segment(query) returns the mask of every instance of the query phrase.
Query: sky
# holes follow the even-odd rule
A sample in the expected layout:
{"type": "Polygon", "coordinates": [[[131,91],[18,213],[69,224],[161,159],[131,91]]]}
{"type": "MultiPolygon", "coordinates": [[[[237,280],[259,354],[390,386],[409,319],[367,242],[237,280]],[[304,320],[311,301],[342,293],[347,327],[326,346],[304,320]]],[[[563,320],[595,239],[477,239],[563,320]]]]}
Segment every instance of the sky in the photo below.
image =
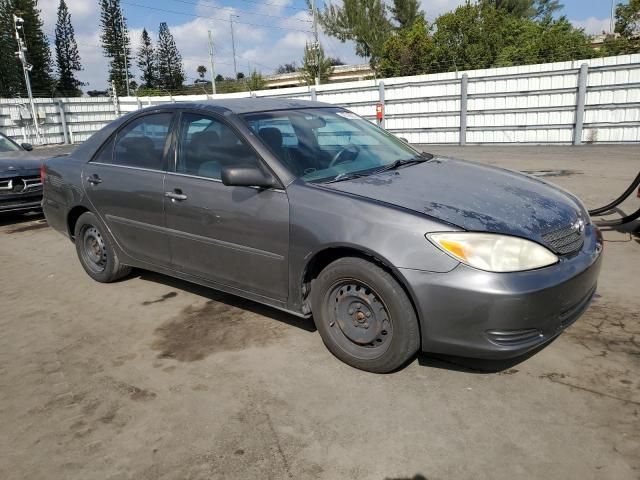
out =
{"type": "MultiPolygon", "coordinates": [[[[232,76],[234,71],[229,16],[233,14],[237,70],[247,72],[249,68],[258,70],[265,75],[272,74],[279,65],[295,61],[300,65],[305,42],[312,40],[312,24],[307,13],[305,0],[120,0],[129,29],[133,52],[138,50],[142,29],[146,27],[155,41],[160,22],[167,22],[183,58],[188,84],[197,78],[196,67],[204,64],[209,71],[207,33],[211,29],[214,41],[214,68],[217,75],[232,76]]],[[[107,60],[103,57],[99,39],[100,32],[98,0],[66,0],[74,27],[83,69],[77,77],[87,84],[85,90],[106,88],[107,60]]],[[[562,12],[576,25],[593,34],[609,30],[611,6],[610,0],[563,0],[564,8],[562,12]]],[[[356,56],[352,43],[345,43],[321,33],[320,40],[327,55],[340,58],[345,63],[366,63],[365,59],[356,56]]],[[[466,0],[421,0],[427,19],[431,21],[441,14],[463,4],[466,0]]],[[[59,0],[38,0],[46,30],[52,46],[59,0]]],[[[133,65],[132,72],[138,81],[139,70],[133,65]]],[[[326,0],[318,0],[320,9],[326,0]]]]}

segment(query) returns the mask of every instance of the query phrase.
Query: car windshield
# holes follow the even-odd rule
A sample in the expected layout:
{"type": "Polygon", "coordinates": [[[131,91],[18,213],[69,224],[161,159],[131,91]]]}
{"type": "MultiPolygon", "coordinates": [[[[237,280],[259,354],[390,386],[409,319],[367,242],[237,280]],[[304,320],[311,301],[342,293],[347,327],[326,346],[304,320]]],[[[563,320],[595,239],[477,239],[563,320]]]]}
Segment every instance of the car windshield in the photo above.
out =
{"type": "Polygon", "coordinates": [[[415,150],[404,142],[353,113],[340,108],[329,107],[254,113],[242,116],[250,127],[267,145],[295,176],[309,182],[320,182],[335,181],[373,173],[382,170],[429,158],[415,150]]]}
{"type": "Polygon", "coordinates": [[[0,135],[0,152],[4,152],[19,151],[20,147],[8,138],[0,135]]]}

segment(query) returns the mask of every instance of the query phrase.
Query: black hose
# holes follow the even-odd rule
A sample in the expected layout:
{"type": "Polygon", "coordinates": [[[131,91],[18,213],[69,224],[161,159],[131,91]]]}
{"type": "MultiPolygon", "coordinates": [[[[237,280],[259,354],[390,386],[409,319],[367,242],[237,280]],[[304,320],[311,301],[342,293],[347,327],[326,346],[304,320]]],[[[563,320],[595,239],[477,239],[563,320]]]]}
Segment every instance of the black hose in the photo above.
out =
{"type": "Polygon", "coordinates": [[[603,220],[593,222],[598,226],[617,226],[625,224],[633,221],[640,218],[640,208],[633,213],[627,216],[618,219],[612,220],[603,220]]]}
{"type": "MultiPolygon", "coordinates": [[[[590,216],[599,215],[609,211],[616,207],[629,197],[640,183],[640,171],[636,178],[623,194],[615,200],[606,206],[591,210],[588,212],[590,216]]],[[[634,215],[639,212],[635,212],[635,213],[626,218],[632,217],[634,215]]],[[[627,221],[632,221],[632,219],[627,221]]],[[[612,222],[617,222],[616,220],[612,222]]],[[[619,225],[618,223],[614,225],[619,225]]]]}

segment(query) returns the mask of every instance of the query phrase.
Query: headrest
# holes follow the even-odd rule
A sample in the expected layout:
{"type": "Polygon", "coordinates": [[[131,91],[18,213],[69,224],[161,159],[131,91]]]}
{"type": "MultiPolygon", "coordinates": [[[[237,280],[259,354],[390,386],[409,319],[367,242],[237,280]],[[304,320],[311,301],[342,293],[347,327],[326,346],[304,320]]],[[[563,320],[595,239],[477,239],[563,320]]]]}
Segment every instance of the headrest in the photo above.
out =
{"type": "Polygon", "coordinates": [[[264,127],[259,130],[259,135],[265,142],[270,147],[274,149],[280,149],[283,144],[283,137],[281,132],[278,128],[272,127],[264,127]]]}

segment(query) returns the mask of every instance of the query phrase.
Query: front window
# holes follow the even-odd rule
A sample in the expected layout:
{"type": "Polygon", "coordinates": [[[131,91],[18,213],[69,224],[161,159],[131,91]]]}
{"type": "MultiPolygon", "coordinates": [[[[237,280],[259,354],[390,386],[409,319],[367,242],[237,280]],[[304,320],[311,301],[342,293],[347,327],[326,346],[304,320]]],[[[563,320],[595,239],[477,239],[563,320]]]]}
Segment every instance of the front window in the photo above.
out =
{"type": "Polygon", "coordinates": [[[20,147],[15,143],[8,138],[0,135],[0,152],[4,152],[19,151],[20,147]]]}
{"type": "Polygon", "coordinates": [[[255,113],[244,115],[245,120],[253,131],[263,140],[272,151],[289,169],[297,177],[310,182],[323,182],[358,174],[365,175],[398,162],[407,162],[420,157],[420,153],[413,149],[409,145],[360,117],[343,109],[330,107],[255,113]]]}

